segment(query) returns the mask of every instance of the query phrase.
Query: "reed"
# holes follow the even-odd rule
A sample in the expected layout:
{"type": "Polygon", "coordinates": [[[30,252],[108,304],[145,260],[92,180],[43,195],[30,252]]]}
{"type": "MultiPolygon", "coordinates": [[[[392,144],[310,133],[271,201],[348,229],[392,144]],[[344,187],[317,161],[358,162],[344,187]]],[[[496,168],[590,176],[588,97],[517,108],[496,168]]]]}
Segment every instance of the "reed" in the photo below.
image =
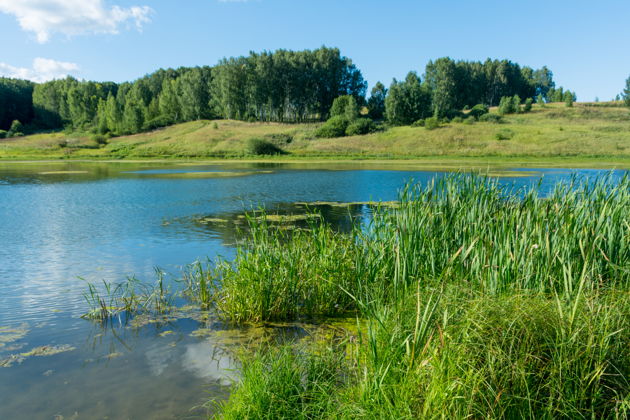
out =
{"type": "Polygon", "coordinates": [[[356,310],[366,328],[343,346],[331,341],[308,349],[278,348],[243,356],[243,373],[229,400],[220,407],[223,418],[389,418],[394,419],[429,418],[601,418],[622,419],[630,416],[630,178],[613,183],[611,179],[575,180],[544,193],[539,186],[517,190],[483,177],[456,175],[437,180],[424,187],[410,185],[402,192],[399,207],[377,210],[369,223],[358,227],[349,235],[339,235],[323,224],[310,230],[291,234],[270,231],[262,225],[255,229],[233,263],[221,265],[207,280],[213,285],[213,305],[221,316],[240,322],[335,314],[331,302],[342,302],[341,308],[356,310]],[[324,367],[309,371],[303,366],[315,356],[324,367]],[[317,372],[330,379],[322,386],[317,372]]]}

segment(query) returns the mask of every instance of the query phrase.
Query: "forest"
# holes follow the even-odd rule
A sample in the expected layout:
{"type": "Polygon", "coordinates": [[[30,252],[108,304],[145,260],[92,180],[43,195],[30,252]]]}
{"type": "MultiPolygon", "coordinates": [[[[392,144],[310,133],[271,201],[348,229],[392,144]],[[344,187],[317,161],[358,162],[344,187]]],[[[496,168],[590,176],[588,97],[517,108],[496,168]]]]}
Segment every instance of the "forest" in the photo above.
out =
{"type": "Polygon", "coordinates": [[[380,82],[376,83],[366,100],[367,84],[360,70],[336,48],[323,47],[315,50],[296,51],[280,50],[224,59],[214,66],[159,70],[134,81],[122,83],[86,81],[69,77],[42,83],[0,77],[0,137],[12,137],[40,131],[62,129],[114,136],[138,133],[178,123],[202,119],[232,119],[245,121],[280,122],[290,123],[324,121],[335,115],[333,104],[338,97],[351,97],[352,106],[357,109],[367,109],[370,120],[384,120],[391,125],[407,125],[429,117],[451,118],[463,109],[481,105],[486,107],[499,105],[507,98],[516,100],[516,108],[535,99],[539,102],[574,101],[575,93],[556,87],[551,70],[546,67],[537,70],[507,60],[457,61],[447,57],[431,61],[427,65],[422,78],[412,70],[402,82],[394,79],[389,88],[380,82]]]}

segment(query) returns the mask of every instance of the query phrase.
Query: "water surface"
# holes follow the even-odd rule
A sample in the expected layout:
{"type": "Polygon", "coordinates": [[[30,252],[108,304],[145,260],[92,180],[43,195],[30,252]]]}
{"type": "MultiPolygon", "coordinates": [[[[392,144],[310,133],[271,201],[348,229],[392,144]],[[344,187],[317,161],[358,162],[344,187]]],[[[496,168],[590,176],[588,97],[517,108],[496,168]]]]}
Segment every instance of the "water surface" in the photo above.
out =
{"type": "MultiPolygon", "coordinates": [[[[0,419],[146,419],[200,418],[211,409],[199,406],[210,398],[225,398],[235,362],[213,336],[190,336],[199,327],[221,330],[228,327],[216,322],[184,319],[137,328],[114,326],[104,328],[79,318],[88,309],[83,297],[87,281],[119,281],[130,275],[152,282],[156,266],[176,278],[182,267],[194,261],[222,255],[229,259],[234,253],[235,233],[244,210],[261,207],[287,214],[304,212],[307,207],[316,207],[329,221],[341,229],[349,228],[349,216],[368,217],[370,205],[336,206],[334,202],[390,201],[397,198],[397,191],[411,179],[423,183],[446,172],[421,170],[408,163],[399,169],[365,164],[279,164],[77,163],[57,162],[49,163],[0,163],[0,338],[4,327],[24,332],[22,337],[0,346],[0,359],[42,346],[70,345],[74,350],[44,357],[29,357],[8,367],[0,367],[0,419]],[[318,206],[296,203],[320,202],[318,206]]],[[[534,185],[542,179],[542,191],[550,191],[557,182],[568,180],[573,175],[592,177],[609,173],[603,170],[539,169],[501,170],[500,182],[524,186],[534,185]]],[[[626,171],[614,171],[611,177],[618,180],[626,171]]],[[[301,335],[299,328],[286,331],[290,335],[301,335]]]]}

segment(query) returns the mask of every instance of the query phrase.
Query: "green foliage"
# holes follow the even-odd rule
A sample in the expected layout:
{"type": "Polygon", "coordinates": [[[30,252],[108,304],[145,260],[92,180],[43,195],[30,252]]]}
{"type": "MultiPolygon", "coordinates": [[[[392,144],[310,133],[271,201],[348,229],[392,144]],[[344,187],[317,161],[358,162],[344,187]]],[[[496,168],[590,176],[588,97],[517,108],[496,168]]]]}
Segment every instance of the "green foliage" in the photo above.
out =
{"type": "Polygon", "coordinates": [[[424,127],[428,130],[432,130],[436,129],[440,127],[440,122],[438,118],[434,117],[429,117],[424,120],[424,127]]]}
{"type": "Polygon", "coordinates": [[[537,100],[536,102],[539,106],[543,107],[545,106],[545,102],[544,98],[542,94],[540,94],[537,96],[537,100]]]}
{"type": "Polygon", "coordinates": [[[498,140],[510,140],[514,136],[514,132],[512,130],[508,129],[503,129],[495,133],[495,139],[498,140]]]}
{"type": "Polygon", "coordinates": [[[331,118],[316,131],[315,136],[321,138],[328,138],[343,137],[345,134],[349,124],[348,120],[342,116],[336,116],[331,118]]]}
{"type": "Polygon", "coordinates": [[[280,232],[259,224],[242,245],[233,264],[220,263],[204,280],[216,286],[211,300],[222,317],[239,322],[296,318],[337,312],[332,303],[357,311],[356,325],[312,348],[287,346],[265,349],[242,358],[243,373],[221,412],[227,418],[433,418],[435,413],[444,418],[548,418],[628,418],[630,393],[630,294],[630,225],[626,222],[630,196],[630,177],[612,187],[609,177],[594,182],[559,185],[544,198],[536,187],[526,191],[476,176],[454,175],[419,186],[407,186],[395,207],[375,209],[369,228],[360,225],[348,235],[336,233],[328,226],[314,225],[310,231],[280,232]]]}
{"type": "Polygon", "coordinates": [[[424,127],[425,125],[425,121],[424,119],[420,119],[412,123],[412,126],[415,127],[424,127]]]}
{"type": "Polygon", "coordinates": [[[517,95],[512,97],[506,96],[507,97],[502,97],[500,102],[498,111],[500,115],[512,114],[519,112],[520,108],[520,99],[517,95]]]}
{"type": "Polygon", "coordinates": [[[267,140],[256,138],[248,139],[247,148],[248,153],[255,155],[273,155],[284,154],[285,152],[280,148],[271,142],[267,140]]]}
{"type": "Polygon", "coordinates": [[[525,104],[523,108],[523,112],[530,112],[532,109],[533,104],[533,100],[532,98],[528,98],[525,100],[525,104]]]}
{"type": "Polygon", "coordinates": [[[19,120],[14,120],[11,124],[10,128],[6,134],[6,138],[13,137],[19,137],[25,135],[23,134],[24,128],[22,124],[19,120]]]}
{"type": "Polygon", "coordinates": [[[626,106],[630,107],[630,78],[629,76],[627,80],[626,78],[626,82],[625,87],[622,94],[623,100],[626,106]]]}
{"type": "Polygon", "coordinates": [[[352,96],[348,95],[344,95],[339,97],[334,100],[330,112],[331,118],[338,117],[344,118],[348,121],[352,121],[359,117],[359,108],[356,99],[352,96]]]}
{"type": "Polygon", "coordinates": [[[574,96],[572,92],[568,91],[567,90],[564,94],[563,99],[567,107],[572,107],[574,102],[574,96]]]}
{"type": "Polygon", "coordinates": [[[486,122],[493,123],[497,124],[502,122],[503,120],[501,115],[492,113],[488,113],[481,116],[479,119],[480,122],[486,122]]]}
{"type": "Polygon", "coordinates": [[[430,94],[422,84],[416,73],[410,72],[407,76],[404,82],[393,81],[385,102],[386,108],[386,117],[388,122],[393,125],[408,125],[420,119],[423,119],[431,115],[431,98],[430,94]]]}
{"type": "Polygon", "coordinates": [[[105,135],[101,134],[96,134],[92,136],[92,140],[99,146],[102,146],[107,145],[107,138],[105,135]]]}
{"type": "Polygon", "coordinates": [[[470,110],[469,115],[475,119],[475,120],[479,120],[481,116],[482,116],[489,113],[489,108],[485,105],[481,104],[477,104],[470,110]]]}
{"type": "Polygon", "coordinates": [[[0,77],[0,129],[5,130],[9,130],[13,121],[18,120],[27,124],[32,122],[34,116],[33,109],[33,91],[35,84],[29,81],[0,77]]]}
{"type": "Polygon", "coordinates": [[[7,137],[7,131],[3,130],[0,130],[0,139],[3,139],[7,137]]]}
{"type": "Polygon", "coordinates": [[[375,131],[375,125],[371,119],[367,118],[358,118],[350,123],[346,129],[346,135],[351,136],[360,135],[364,135],[375,131]]]}
{"type": "Polygon", "coordinates": [[[376,120],[382,120],[385,116],[386,99],[388,91],[385,87],[381,82],[377,82],[371,91],[371,95],[369,99],[367,104],[368,110],[368,115],[371,119],[376,120]]]}
{"type": "Polygon", "coordinates": [[[452,118],[451,122],[454,123],[463,123],[464,120],[465,119],[460,116],[458,116],[453,118],[452,118]]]}

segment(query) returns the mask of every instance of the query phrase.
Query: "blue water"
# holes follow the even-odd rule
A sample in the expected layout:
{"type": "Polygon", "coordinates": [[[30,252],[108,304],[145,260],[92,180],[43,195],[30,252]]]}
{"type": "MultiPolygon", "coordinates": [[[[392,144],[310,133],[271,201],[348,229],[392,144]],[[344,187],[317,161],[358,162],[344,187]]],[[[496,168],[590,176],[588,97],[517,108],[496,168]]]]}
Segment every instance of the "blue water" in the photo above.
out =
{"type": "MultiPolygon", "coordinates": [[[[0,164],[0,328],[22,326],[29,333],[16,342],[22,349],[0,348],[0,359],[41,345],[68,344],[77,350],[48,357],[33,357],[0,370],[0,419],[51,419],[58,415],[64,418],[93,419],[193,418],[206,414],[206,409],[189,410],[211,396],[223,397],[227,392],[225,369],[233,366],[229,356],[219,354],[212,340],[191,337],[189,333],[198,326],[192,321],[179,321],[167,328],[174,331],[168,339],[159,337],[159,327],[134,330],[124,328],[105,330],[79,318],[87,309],[83,296],[87,281],[119,281],[130,275],[152,281],[156,266],[176,277],[182,267],[196,260],[222,255],[228,258],[233,255],[233,232],[198,222],[205,217],[229,217],[258,206],[286,209],[293,203],[323,201],[351,202],[396,200],[398,191],[411,179],[423,183],[446,172],[416,170],[409,164],[401,171],[363,164],[326,165],[258,164],[208,165],[97,163],[50,163],[22,164],[0,164]],[[168,179],[153,175],[191,171],[248,171],[250,175],[224,178],[168,179]]],[[[523,186],[535,185],[542,178],[542,191],[549,192],[557,182],[568,180],[572,175],[591,177],[608,174],[608,170],[518,169],[500,178],[500,182],[523,186]]],[[[625,171],[613,171],[613,180],[625,175],[625,171]]]]}

